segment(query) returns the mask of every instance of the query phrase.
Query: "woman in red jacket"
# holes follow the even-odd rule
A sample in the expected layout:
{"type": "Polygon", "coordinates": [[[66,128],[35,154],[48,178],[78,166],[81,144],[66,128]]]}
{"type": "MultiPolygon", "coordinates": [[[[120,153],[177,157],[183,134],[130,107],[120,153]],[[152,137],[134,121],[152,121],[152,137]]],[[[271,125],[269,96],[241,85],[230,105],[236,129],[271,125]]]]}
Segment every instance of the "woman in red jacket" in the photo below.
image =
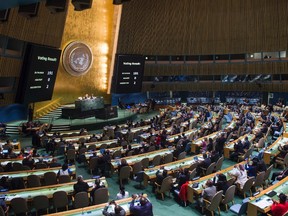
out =
{"type": "Polygon", "coordinates": [[[273,200],[273,203],[271,207],[271,212],[273,216],[281,216],[286,215],[284,214],[288,212],[288,207],[287,196],[285,194],[281,193],[279,195],[279,203],[273,200]]]}

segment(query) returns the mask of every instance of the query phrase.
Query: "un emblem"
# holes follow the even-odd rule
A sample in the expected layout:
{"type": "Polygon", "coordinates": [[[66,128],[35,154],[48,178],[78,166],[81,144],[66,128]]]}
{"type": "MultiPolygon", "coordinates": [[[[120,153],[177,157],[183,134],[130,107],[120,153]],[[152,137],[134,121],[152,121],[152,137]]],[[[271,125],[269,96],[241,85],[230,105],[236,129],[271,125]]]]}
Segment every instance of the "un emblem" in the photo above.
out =
{"type": "Polygon", "coordinates": [[[91,67],[93,59],[92,52],[89,46],[83,43],[84,42],[74,41],[67,45],[64,50],[62,58],[63,66],[66,71],[70,74],[74,76],[79,76],[83,75],[87,73],[91,67]]]}

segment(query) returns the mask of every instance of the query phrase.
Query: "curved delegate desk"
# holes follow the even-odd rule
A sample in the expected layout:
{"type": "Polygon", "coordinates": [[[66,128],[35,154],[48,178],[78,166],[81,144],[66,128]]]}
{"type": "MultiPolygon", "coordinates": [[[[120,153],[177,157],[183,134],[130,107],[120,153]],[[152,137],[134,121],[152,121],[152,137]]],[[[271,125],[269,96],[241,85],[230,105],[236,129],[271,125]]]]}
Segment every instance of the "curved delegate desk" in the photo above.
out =
{"type": "Polygon", "coordinates": [[[277,196],[281,193],[288,194],[288,176],[280,181],[264,190],[261,193],[254,197],[252,197],[248,198],[252,201],[249,201],[248,206],[247,215],[252,216],[257,216],[259,211],[260,212],[265,214],[270,210],[273,203],[272,199],[278,202],[280,198],[277,196]],[[274,196],[271,196],[272,190],[274,194],[272,194],[274,196]]]}
{"type": "Polygon", "coordinates": [[[264,155],[263,157],[265,164],[270,164],[271,160],[271,158],[273,158],[277,156],[280,152],[278,149],[279,146],[281,145],[281,146],[288,142],[288,138],[282,136],[280,137],[271,145],[264,151],[264,155]]]}
{"type": "Polygon", "coordinates": [[[158,166],[156,166],[152,168],[145,169],[144,174],[144,186],[147,186],[149,180],[153,180],[156,179],[156,172],[162,167],[168,171],[168,174],[170,174],[180,169],[182,169],[189,168],[192,164],[203,161],[204,160],[202,154],[198,154],[200,155],[195,155],[184,159],[175,161],[170,163],[162,164],[158,166]]]}
{"type": "MultiPolygon", "coordinates": [[[[49,186],[43,186],[39,187],[22,189],[18,190],[11,190],[7,192],[1,192],[0,195],[3,194],[5,195],[5,200],[6,204],[10,204],[10,203],[12,199],[17,197],[21,197],[27,200],[28,201],[32,201],[34,197],[45,194],[48,198],[52,198],[54,193],[57,191],[64,191],[69,195],[73,195],[74,191],[73,185],[77,182],[70,182],[68,183],[51,185],[49,186]]],[[[89,179],[84,181],[89,184],[91,190],[93,188],[95,181],[95,179],[89,179]]],[[[106,181],[105,177],[102,177],[101,180],[105,186],[106,187],[108,187],[107,181],[106,181]]]]}
{"type": "MultiPolygon", "coordinates": [[[[225,175],[227,177],[227,181],[234,177],[228,174],[234,167],[236,164],[235,165],[228,167],[227,168],[203,177],[198,179],[198,180],[193,181],[192,180],[188,186],[187,194],[188,200],[189,202],[193,203],[194,199],[194,195],[198,196],[202,193],[203,187],[208,179],[214,180],[213,179],[216,175],[221,173],[225,175]],[[193,188],[193,183],[199,183],[198,186],[199,187],[193,188]]],[[[243,164],[243,165],[247,162],[245,161],[242,162],[237,164],[243,164]]]]}
{"type": "MultiPolygon", "coordinates": [[[[1,172],[0,175],[1,177],[5,176],[9,178],[10,179],[14,178],[18,178],[20,177],[24,179],[25,180],[27,180],[27,176],[32,175],[36,175],[42,178],[46,172],[53,172],[57,174],[60,168],[62,167],[56,167],[54,168],[47,168],[43,169],[27,170],[20,171],[6,172],[1,172]]],[[[69,169],[71,170],[72,174],[72,175],[75,179],[76,172],[76,168],[74,164],[73,166],[70,166],[69,169]]]]}
{"type": "MultiPolygon", "coordinates": [[[[89,206],[87,207],[76,209],[58,213],[50,214],[48,215],[51,216],[63,216],[65,212],[65,216],[84,216],[101,216],[103,215],[102,212],[107,203],[103,203],[103,204],[89,206]]],[[[132,200],[132,198],[125,198],[127,199],[116,200],[116,203],[122,207],[126,212],[126,216],[131,215],[130,213],[129,206],[130,208],[130,203],[132,200]]]]}
{"type": "MultiPolygon", "coordinates": [[[[139,154],[134,156],[124,157],[120,159],[125,159],[130,166],[134,165],[135,163],[140,161],[145,158],[148,158],[151,162],[156,155],[164,156],[166,154],[173,153],[173,151],[175,150],[166,148],[166,149],[157,150],[155,151],[142,154],[139,154]]],[[[119,161],[119,159],[117,160],[111,160],[111,167],[115,170],[117,169],[119,161]]]]}

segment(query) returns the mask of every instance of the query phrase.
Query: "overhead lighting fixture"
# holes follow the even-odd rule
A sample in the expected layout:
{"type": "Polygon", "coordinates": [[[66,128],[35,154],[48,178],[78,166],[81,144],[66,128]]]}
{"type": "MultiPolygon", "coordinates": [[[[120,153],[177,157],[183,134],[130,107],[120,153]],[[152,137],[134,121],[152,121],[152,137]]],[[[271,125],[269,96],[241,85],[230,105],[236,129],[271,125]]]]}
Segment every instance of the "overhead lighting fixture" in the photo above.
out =
{"type": "Polygon", "coordinates": [[[49,9],[52,14],[58,13],[60,12],[64,12],[66,8],[66,6],[67,0],[46,0],[46,2],[45,6],[49,9]]]}
{"type": "Polygon", "coordinates": [[[90,9],[92,6],[93,0],[72,0],[72,3],[74,7],[75,12],[76,11],[82,11],[88,9],[90,9]]]}
{"type": "Polygon", "coordinates": [[[120,5],[124,3],[124,2],[128,2],[131,0],[113,0],[113,4],[116,5],[120,5]]]}

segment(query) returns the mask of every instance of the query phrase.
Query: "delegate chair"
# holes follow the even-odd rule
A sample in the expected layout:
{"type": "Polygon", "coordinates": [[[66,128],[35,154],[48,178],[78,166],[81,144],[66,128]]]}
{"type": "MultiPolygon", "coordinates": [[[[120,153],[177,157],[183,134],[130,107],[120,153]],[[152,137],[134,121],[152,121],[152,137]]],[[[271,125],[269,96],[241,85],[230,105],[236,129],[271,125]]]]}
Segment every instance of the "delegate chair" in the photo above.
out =
{"type": "Polygon", "coordinates": [[[101,149],[107,149],[108,145],[104,143],[98,148],[101,149]]]}
{"type": "Polygon", "coordinates": [[[231,206],[229,210],[234,213],[238,215],[239,216],[245,215],[247,214],[248,202],[249,204],[248,200],[249,201],[248,199],[244,199],[242,203],[243,204],[235,204],[231,206]]]}
{"type": "Polygon", "coordinates": [[[185,159],[186,158],[186,154],[188,154],[184,151],[185,152],[181,152],[178,156],[177,160],[185,159]]]}
{"type": "Polygon", "coordinates": [[[28,188],[39,187],[41,186],[40,179],[40,177],[36,175],[30,175],[28,176],[27,177],[27,186],[28,188]]]}
{"type": "Polygon", "coordinates": [[[256,147],[256,150],[260,151],[259,150],[265,147],[264,144],[265,146],[265,138],[263,137],[258,141],[259,142],[254,145],[255,149],[256,147]]]}
{"type": "Polygon", "coordinates": [[[75,160],[76,154],[76,150],[74,149],[68,149],[67,153],[66,158],[69,163],[72,161],[73,163],[75,160]]]}
{"type": "Polygon", "coordinates": [[[22,171],[23,170],[23,166],[22,163],[16,162],[15,161],[12,165],[14,171],[22,171]]]}
{"type": "Polygon", "coordinates": [[[58,212],[58,208],[64,208],[64,206],[67,212],[68,208],[68,197],[66,192],[64,191],[58,191],[54,193],[53,194],[53,205],[55,209],[56,212],[58,212]]]}
{"type": "Polygon", "coordinates": [[[48,168],[47,164],[45,163],[36,163],[35,165],[35,169],[43,169],[48,168]]]}
{"type": "Polygon", "coordinates": [[[276,166],[279,165],[284,169],[288,166],[288,154],[287,152],[284,158],[278,157],[276,159],[275,164],[276,166]]]}
{"type": "Polygon", "coordinates": [[[135,185],[135,188],[140,189],[144,189],[144,185],[143,187],[142,183],[144,180],[144,171],[138,171],[140,172],[136,173],[136,177],[133,179],[137,182],[139,182],[139,185],[135,185]]]}
{"type": "Polygon", "coordinates": [[[265,171],[258,173],[252,186],[256,191],[258,187],[262,188],[263,186],[265,174],[265,171]]]}
{"type": "Polygon", "coordinates": [[[207,169],[202,167],[201,166],[202,172],[202,174],[203,176],[212,174],[212,173],[214,170],[215,166],[215,162],[214,162],[212,163],[211,163],[207,169]]]}
{"type": "Polygon", "coordinates": [[[263,182],[263,186],[267,186],[269,183],[270,174],[271,174],[273,168],[273,164],[269,166],[265,173],[263,182]],[[266,181],[268,181],[267,183],[266,185],[266,181]]]}
{"type": "Polygon", "coordinates": [[[24,179],[21,177],[15,177],[17,178],[12,178],[11,182],[11,186],[13,190],[22,189],[26,188],[25,187],[24,179]]]}
{"type": "Polygon", "coordinates": [[[192,164],[191,165],[189,168],[190,171],[192,171],[198,167],[199,163],[197,162],[196,162],[192,164]]]}
{"type": "Polygon", "coordinates": [[[25,199],[21,197],[16,197],[18,198],[13,198],[11,201],[11,206],[16,216],[18,214],[23,214],[27,215],[28,210],[29,211],[26,199],[25,199]]]}
{"type": "Polygon", "coordinates": [[[49,206],[50,208],[49,202],[49,198],[47,196],[43,195],[41,195],[33,197],[33,205],[36,210],[36,214],[38,215],[38,212],[41,210],[46,210],[46,214],[50,213],[49,212],[49,206]]]}
{"type": "Polygon", "coordinates": [[[167,154],[166,154],[163,159],[163,164],[169,163],[173,161],[173,154],[171,153],[167,154]]]}
{"type": "Polygon", "coordinates": [[[224,159],[224,156],[223,156],[219,158],[216,163],[214,171],[216,172],[221,170],[224,159]]]}
{"type": "Polygon", "coordinates": [[[160,193],[163,201],[164,199],[164,195],[167,191],[168,192],[170,197],[170,193],[172,186],[172,176],[167,176],[167,177],[163,179],[163,181],[161,185],[157,184],[157,182],[155,182],[155,183],[157,187],[155,191],[157,194],[160,193]]]}
{"type": "Polygon", "coordinates": [[[148,152],[152,152],[156,150],[155,146],[149,146],[148,151],[148,152]]]}
{"type": "Polygon", "coordinates": [[[236,189],[236,186],[234,185],[232,185],[226,190],[225,195],[221,203],[225,205],[226,213],[228,210],[228,203],[232,202],[234,205],[234,197],[236,189]]]}
{"type": "Polygon", "coordinates": [[[205,206],[206,209],[211,212],[212,216],[214,216],[214,211],[217,209],[220,216],[220,209],[219,205],[220,205],[222,199],[222,195],[223,191],[222,190],[218,192],[213,196],[213,197],[211,201],[211,203],[209,200],[203,199],[203,201],[204,201],[206,205],[205,206]]]}
{"type": "Polygon", "coordinates": [[[161,161],[161,156],[160,155],[156,155],[153,159],[152,161],[152,165],[155,166],[156,166],[160,165],[161,161]]]}
{"type": "Polygon", "coordinates": [[[79,192],[75,195],[74,200],[74,207],[75,209],[79,208],[83,208],[89,206],[89,197],[87,192],[79,192]]]}
{"type": "Polygon", "coordinates": [[[121,158],[122,154],[121,150],[116,150],[113,154],[112,158],[114,159],[119,158],[121,158]]]}
{"type": "Polygon", "coordinates": [[[67,183],[71,182],[71,177],[68,175],[60,175],[58,178],[58,183],[60,184],[67,183]]]}
{"type": "Polygon", "coordinates": [[[57,184],[57,174],[53,172],[48,172],[44,173],[44,179],[46,187],[48,185],[52,185],[57,184]]]}
{"type": "Polygon", "coordinates": [[[100,188],[95,191],[93,199],[94,201],[93,205],[96,205],[106,203],[108,202],[109,198],[108,188],[100,188]]]}
{"type": "Polygon", "coordinates": [[[97,149],[95,144],[91,144],[93,145],[89,145],[87,151],[96,151],[96,149],[97,149]]]}
{"type": "Polygon", "coordinates": [[[89,162],[89,166],[90,174],[92,175],[94,171],[95,171],[98,166],[98,158],[97,157],[93,157],[91,158],[90,158],[89,162]]]}
{"type": "Polygon", "coordinates": [[[132,166],[133,176],[134,176],[139,172],[143,170],[142,166],[142,162],[140,161],[138,162],[137,162],[132,166]]]}
{"type": "Polygon", "coordinates": [[[192,170],[189,176],[189,180],[191,181],[194,177],[195,179],[196,173],[196,168],[192,170]]]}
{"type": "Polygon", "coordinates": [[[141,160],[142,166],[144,169],[148,168],[149,164],[149,158],[144,158],[141,160]]]}
{"type": "Polygon", "coordinates": [[[242,195],[243,193],[244,198],[246,198],[246,193],[249,192],[250,192],[250,196],[252,196],[252,194],[251,187],[252,187],[255,180],[254,178],[249,178],[245,183],[243,187],[243,189],[239,189],[239,191],[242,195]]]}
{"type": "Polygon", "coordinates": [[[28,166],[24,165],[22,168],[22,170],[30,170],[32,169],[28,166]]]}
{"type": "Polygon", "coordinates": [[[238,156],[238,163],[245,160],[245,159],[250,157],[252,154],[253,150],[253,146],[252,146],[242,155],[238,156]]]}
{"type": "Polygon", "coordinates": [[[123,184],[123,180],[126,179],[129,181],[131,171],[131,167],[129,166],[125,166],[120,169],[119,180],[121,187],[123,184]]]}

